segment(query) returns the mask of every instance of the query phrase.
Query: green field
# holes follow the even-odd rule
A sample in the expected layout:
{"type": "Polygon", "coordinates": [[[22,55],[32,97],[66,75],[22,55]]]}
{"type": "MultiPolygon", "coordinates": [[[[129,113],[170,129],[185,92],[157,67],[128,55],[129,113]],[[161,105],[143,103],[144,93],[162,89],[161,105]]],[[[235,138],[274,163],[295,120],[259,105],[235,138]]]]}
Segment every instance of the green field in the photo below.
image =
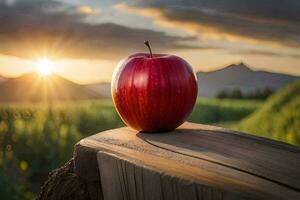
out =
{"type": "MultiPolygon", "coordinates": [[[[0,154],[0,192],[2,199],[31,199],[36,195],[39,190],[41,185],[46,179],[49,172],[66,162],[72,156],[74,143],[87,136],[108,129],[124,126],[115,110],[111,101],[107,100],[97,101],[86,101],[71,103],[61,103],[56,105],[34,104],[0,104],[0,145],[1,149],[0,154]]],[[[274,101],[272,96],[266,103],[262,101],[253,100],[213,99],[198,99],[193,112],[187,120],[191,122],[210,124],[251,132],[253,133],[254,123],[258,123],[257,121],[251,122],[256,115],[261,112],[269,101],[274,101]]],[[[280,139],[276,135],[259,133],[263,136],[275,139],[280,139]]],[[[296,102],[299,108],[299,98],[296,102]]],[[[284,141],[289,142],[289,140],[281,139],[284,141]]]]}
{"type": "Polygon", "coordinates": [[[288,85],[282,89],[277,92],[268,99],[261,108],[251,115],[242,120],[236,128],[242,131],[249,132],[256,135],[274,139],[296,145],[300,145],[300,79],[288,85]]]}
{"type": "Polygon", "coordinates": [[[247,116],[262,105],[264,101],[252,100],[246,100],[226,99],[220,100],[222,99],[210,99],[200,98],[196,103],[196,105],[192,113],[188,119],[188,121],[198,123],[215,124],[217,125],[222,124],[226,126],[226,124],[237,124],[239,120],[247,116]]]}
{"type": "MultiPolygon", "coordinates": [[[[86,101],[74,103],[64,103],[56,105],[34,104],[2,104],[0,107],[0,142],[1,146],[0,163],[0,195],[6,199],[31,199],[39,190],[40,186],[46,178],[48,173],[68,160],[72,156],[74,144],[84,137],[105,130],[118,127],[123,126],[122,122],[115,111],[112,102],[107,99],[102,101],[86,101]]],[[[192,122],[212,124],[235,124],[241,119],[247,116],[262,105],[262,102],[251,100],[229,100],[207,99],[202,99],[197,101],[195,108],[188,120],[192,122]]]]}

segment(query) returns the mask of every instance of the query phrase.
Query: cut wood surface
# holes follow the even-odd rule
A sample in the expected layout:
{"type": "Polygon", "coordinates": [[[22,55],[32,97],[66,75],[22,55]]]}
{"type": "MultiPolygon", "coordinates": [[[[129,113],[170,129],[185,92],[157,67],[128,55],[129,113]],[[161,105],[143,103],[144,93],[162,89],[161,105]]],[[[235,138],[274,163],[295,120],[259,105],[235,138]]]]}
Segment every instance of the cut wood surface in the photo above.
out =
{"type": "Polygon", "coordinates": [[[212,126],[197,124],[185,123],[173,132],[152,134],[139,133],[127,127],[105,131],[81,140],[75,149],[79,158],[83,158],[87,148],[92,161],[88,163],[86,158],[83,165],[82,159],[74,159],[79,173],[94,182],[99,179],[103,195],[100,199],[177,199],[296,199],[300,199],[300,148],[272,140],[248,135],[212,126]],[[99,166],[88,166],[97,162],[99,166]]]}

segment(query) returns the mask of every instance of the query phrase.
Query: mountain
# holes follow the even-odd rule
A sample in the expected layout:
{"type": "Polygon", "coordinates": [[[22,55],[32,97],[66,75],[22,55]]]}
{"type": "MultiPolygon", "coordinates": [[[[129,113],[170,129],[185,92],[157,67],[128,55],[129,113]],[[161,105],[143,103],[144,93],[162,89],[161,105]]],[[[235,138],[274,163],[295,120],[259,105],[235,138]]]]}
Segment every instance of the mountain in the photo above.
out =
{"type": "Polygon", "coordinates": [[[247,92],[252,91],[256,89],[263,89],[267,87],[271,89],[276,90],[299,78],[299,77],[284,74],[268,72],[264,71],[255,71],[251,69],[243,63],[238,64],[233,64],[221,69],[215,71],[207,72],[199,72],[196,74],[198,79],[199,93],[198,91],[199,96],[212,97],[217,95],[220,91],[225,90],[232,90],[238,88],[243,92],[247,92]]]}
{"type": "Polygon", "coordinates": [[[300,145],[300,84],[300,80],[298,80],[289,84],[283,88],[278,91],[268,99],[260,109],[252,114],[241,122],[238,127],[239,130],[248,132],[266,137],[284,141],[285,142],[300,145]]]}
{"type": "Polygon", "coordinates": [[[94,92],[99,94],[100,95],[104,98],[111,98],[111,92],[110,83],[108,82],[99,82],[101,83],[97,83],[89,84],[85,85],[86,88],[94,92]]]}
{"type": "Polygon", "coordinates": [[[70,81],[57,75],[41,76],[35,73],[31,73],[15,78],[11,78],[1,84],[0,85],[0,101],[9,102],[36,102],[67,101],[92,99],[96,99],[102,97],[96,93],[86,89],[85,87],[70,81]]]}
{"type": "MultiPolygon", "coordinates": [[[[276,90],[299,78],[300,77],[283,74],[263,71],[255,71],[251,69],[243,63],[233,64],[221,69],[215,71],[207,72],[198,72],[196,73],[198,80],[199,92],[199,96],[209,97],[213,97],[217,95],[220,91],[225,90],[231,91],[239,87],[242,92],[247,92],[252,91],[258,89],[264,89],[267,87],[271,89],[276,90]]],[[[107,98],[111,98],[110,89],[110,83],[95,83],[91,84],[85,85],[86,88],[97,93],[102,96],[107,98]]]]}

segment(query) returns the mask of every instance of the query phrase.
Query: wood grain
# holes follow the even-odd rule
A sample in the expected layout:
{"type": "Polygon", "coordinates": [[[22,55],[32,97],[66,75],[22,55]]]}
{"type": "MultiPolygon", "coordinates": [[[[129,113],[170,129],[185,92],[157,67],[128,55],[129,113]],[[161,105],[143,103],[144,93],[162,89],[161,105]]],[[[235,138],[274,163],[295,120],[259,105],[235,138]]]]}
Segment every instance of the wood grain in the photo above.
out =
{"type": "Polygon", "coordinates": [[[104,199],[191,199],[210,199],[214,200],[225,199],[300,199],[300,148],[270,140],[211,126],[190,123],[186,123],[174,131],[168,133],[150,134],[138,133],[130,128],[123,128],[106,131],[84,139],[79,142],[78,147],[85,147],[97,152],[98,164],[98,169],[100,173],[101,186],[104,199]]]}

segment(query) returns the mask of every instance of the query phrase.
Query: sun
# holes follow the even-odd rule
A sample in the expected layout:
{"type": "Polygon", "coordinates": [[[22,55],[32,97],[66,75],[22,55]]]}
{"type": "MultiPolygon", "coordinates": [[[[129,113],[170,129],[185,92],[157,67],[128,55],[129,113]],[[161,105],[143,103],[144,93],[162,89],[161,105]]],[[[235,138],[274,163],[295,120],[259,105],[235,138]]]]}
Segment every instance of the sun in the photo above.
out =
{"type": "Polygon", "coordinates": [[[53,72],[53,67],[51,61],[46,58],[43,59],[39,60],[38,60],[36,64],[36,69],[38,73],[44,76],[51,75],[53,72]]]}

